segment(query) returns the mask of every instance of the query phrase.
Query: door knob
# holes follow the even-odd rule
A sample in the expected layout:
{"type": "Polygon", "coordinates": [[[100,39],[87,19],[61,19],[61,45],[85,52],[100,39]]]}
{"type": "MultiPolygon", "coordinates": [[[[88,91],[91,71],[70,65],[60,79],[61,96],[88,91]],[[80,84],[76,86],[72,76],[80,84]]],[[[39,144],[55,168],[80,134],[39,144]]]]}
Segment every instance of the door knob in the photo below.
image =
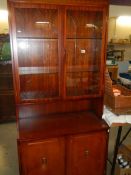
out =
{"type": "Polygon", "coordinates": [[[84,153],[85,156],[88,156],[89,152],[88,150],[85,150],[84,153]]]}
{"type": "Polygon", "coordinates": [[[47,165],[47,158],[46,157],[42,157],[41,161],[42,159],[42,164],[45,165],[47,165]]]}

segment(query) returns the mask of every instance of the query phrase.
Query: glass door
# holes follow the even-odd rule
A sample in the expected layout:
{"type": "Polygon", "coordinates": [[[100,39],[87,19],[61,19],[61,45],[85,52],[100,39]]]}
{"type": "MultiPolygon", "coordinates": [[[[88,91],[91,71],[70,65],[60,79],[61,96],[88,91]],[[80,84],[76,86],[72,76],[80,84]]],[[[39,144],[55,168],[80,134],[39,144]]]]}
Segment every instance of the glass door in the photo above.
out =
{"type": "Polygon", "coordinates": [[[100,90],[100,69],[101,62],[102,40],[102,33],[103,15],[102,11],[94,11],[83,9],[77,10],[79,9],[68,9],[66,15],[66,95],[67,97],[74,96],[84,96],[95,95],[99,94],[100,90]]]}
{"type": "Polygon", "coordinates": [[[15,8],[16,34],[17,51],[18,61],[18,66],[20,97],[22,100],[43,99],[51,98],[55,98],[59,97],[59,74],[60,76],[59,67],[59,56],[58,52],[59,37],[58,32],[59,34],[58,21],[58,9],[38,8],[40,9],[34,8],[15,8]]]}

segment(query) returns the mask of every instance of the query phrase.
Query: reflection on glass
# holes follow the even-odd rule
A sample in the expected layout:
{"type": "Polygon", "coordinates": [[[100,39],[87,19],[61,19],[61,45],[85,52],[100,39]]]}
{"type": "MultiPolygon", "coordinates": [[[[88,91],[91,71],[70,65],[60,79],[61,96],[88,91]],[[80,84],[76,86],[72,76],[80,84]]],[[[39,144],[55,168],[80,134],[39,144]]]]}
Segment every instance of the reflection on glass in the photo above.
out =
{"type": "Polygon", "coordinates": [[[59,71],[58,66],[59,68],[58,47],[58,10],[54,9],[33,9],[31,8],[27,9],[21,8],[23,9],[16,8],[16,26],[17,30],[16,35],[17,39],[18,59],[19,70],[20,80],[19,78],[20,84],[20,96],[22,100],[35,99],[51,98],[55,98],[59,97],[59,71]]]}
{"type": "Polygon", "coordinates": [[[38,24],[49,24],[51,22],[45,21],[38,21],[34,23],[38,24]]]}
{"type": "Polygon", "coordinates": [[[78,96],[89,95],[94,94],[94,95],[99,93],[100,83],[99,84],[100,78],[100,69],[101,51],[102,25],[102,14],[101,12],[93,11],[95,12],[80,10],[68,10],[67,13],[66,44],[66,77],[67,75],[66,84],[66,90],[67,96],[78,96]]]}
{"type": "Polygon", "coordinates": [[[48,38],[58,38],[58,11],[55,9],[35,9],[22,9],[16,8],[16,23],[17,33],[17,37],[31,37],[48,38]],[[35,10],[35,14],[34,12],[35,10]]]}
{"type": "Polygon", "coordinates": [[[0,34],[0,61],[7,61],[11,60],[11,50],[10,45],[9,34],[0,34]]]}
{"type": "Polygon", "coordinates": [[[25,42],[19,42],[18,46],[20,50],[21,49],[27,49],[28,48],[28,44],[25,42]]]}

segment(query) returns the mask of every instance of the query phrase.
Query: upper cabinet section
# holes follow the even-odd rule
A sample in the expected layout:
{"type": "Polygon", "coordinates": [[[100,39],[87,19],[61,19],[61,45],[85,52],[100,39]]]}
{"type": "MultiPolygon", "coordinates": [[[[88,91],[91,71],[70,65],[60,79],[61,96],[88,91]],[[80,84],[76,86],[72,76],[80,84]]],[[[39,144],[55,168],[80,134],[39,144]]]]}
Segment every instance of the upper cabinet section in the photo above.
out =
{"type": "Polygon", "coordinates": [[[104,79],[103,75],[104,71],[104,62],[106,27],[106,13],[107,7],[105,1],[101,1],[97,4],[94,0],[94,5],[88,4],[86,1],[82,0],[83,5],[80,6],[80,2],[76,2],[74,6],[74,0],[68,4],[64,1],[55,3],[57,1],[42,3],[41,1],[30,3],[26,1],[14,1],[9,3],[9,11],[11,12],[10,19],[11,35],[14,69],[14,74],[16,93],[16,99],[17,103],[32,102],[67,99],[95,97],[100,97],[103,92],[103,83],[104,79]]]}

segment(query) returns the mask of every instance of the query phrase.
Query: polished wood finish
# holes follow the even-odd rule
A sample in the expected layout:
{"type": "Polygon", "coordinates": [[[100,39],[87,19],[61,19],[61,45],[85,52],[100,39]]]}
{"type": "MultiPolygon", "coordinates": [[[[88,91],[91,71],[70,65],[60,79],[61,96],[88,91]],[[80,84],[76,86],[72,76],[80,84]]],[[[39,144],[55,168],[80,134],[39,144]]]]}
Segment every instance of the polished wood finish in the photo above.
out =
{"type": "Polygon", "coordinates": [[[72,100],[64,101],[62,104],[61,101],[51,102],[53,101],[44,104],[40,103],[36,104],[20,105],[17,106],[17,110],[19,111],[19,118],[28,118],[33,117],[42,116],[50,114],[64,113],[69,112],[77,112],[75,113],[82,111],[88,111],[92,110],[92,108],[90,100],[80,99],[82,100],[72,100]],[[56,107],[57,105],[57,109],[56,107]]]}
{"type": "Polygon", "coordinates": [[[43,140],[28,142],[22,142],[24,143],[20,144],[21,150],[20,154],[21,158],[21,162],[23,167],[21,174],[24,175],[37,175],[35,174],[42,175],[64,175],[65,173],[65,168],[64,164],[65,156],[65,147],[64,138],[54,138],[52,139],[43,140]]]}
{"type": "Polygon", "coordinates": [[[26,118],[20,119],[19,124],[19,137],[22,139],[33,139],[38,138],[43,139],[41,138],[55,137],[72,134],[83,133],[88,133],[88,132],[104,130],[108,129],[108,127],[103,120],[99,120],[96,116],[95,114],[88,112],[79,112],[75,113],[71,113],[57,114],[50,115],[38,116],[31,118],[26,118]]]}
{"type": "Polygon", "coordinates": [[[92,133],[84,135],[71,136],[68,140],[68,165],[67,174],[70,175],[87,175],[87,174],[91,175],[95,175],[97,171],[97,175],[102,175],[104,171],[106,162],[104,165],[105,158],[104,154],[101,153],[106,150],[107,142],[107,140],[108,138],[106,132],[98,132],[96,133],[92,133]],[[93,144],[94,143],[96,144],[93,144]]]}
{"type": "Polygon", "coordinates": [[[18,133],[18,147],[20,167],[20,175],[43,175],[79,175],[80,170],[79,168],[81,165],[83,175],[96,175],[96,171],[92,167],[100,168],[99,175],[104,175],[107,149],[108,131],[108,127],[102,119],[104,86],[104,76],[105,58],[106,54],[105,49],[107,25],[107,15],[108,1],[102,0],[98,1],[84,0],[66,0],[62,1],[58,0],[40,0],[36,1],[24,0],[8,0],[9,14],[13,62],[13,73],[15,90],[18,133]],[[84,159],[82,153],[82,149],[90,148],[91,155],[88,160],[84,159]],[[102,153],[98,153],[99,160],[95,162],[95,156],[97,160],[96,150],[100,143],[102,153]]]}
{"type": "Polygon", "coordinates": [[[93,6],[97,5],[97,6],[102,5],[108,5],[108,0],[107,1],[103,0],[100,0],[98,5],[98,1],[99,0],[94,0],[92,3],[92,0],[62,0],[64,1],[58,0],[53,0],[55,1],[49,0],[44,0],[46,1],[40,0],[35,1],[37,0],[8,0],[9,2],[13,2],[17,4],[21,4],[21,7],[23,3],[24,4],[31,5],[32,3],[36,5],[37,4],[38,4],[42,5],[43,3],[48,4],[55,4],[59,5],[57,4],[64,5],[87,5],[85,6],[89,5],[87,6],[91,5],[93,6]]]}

